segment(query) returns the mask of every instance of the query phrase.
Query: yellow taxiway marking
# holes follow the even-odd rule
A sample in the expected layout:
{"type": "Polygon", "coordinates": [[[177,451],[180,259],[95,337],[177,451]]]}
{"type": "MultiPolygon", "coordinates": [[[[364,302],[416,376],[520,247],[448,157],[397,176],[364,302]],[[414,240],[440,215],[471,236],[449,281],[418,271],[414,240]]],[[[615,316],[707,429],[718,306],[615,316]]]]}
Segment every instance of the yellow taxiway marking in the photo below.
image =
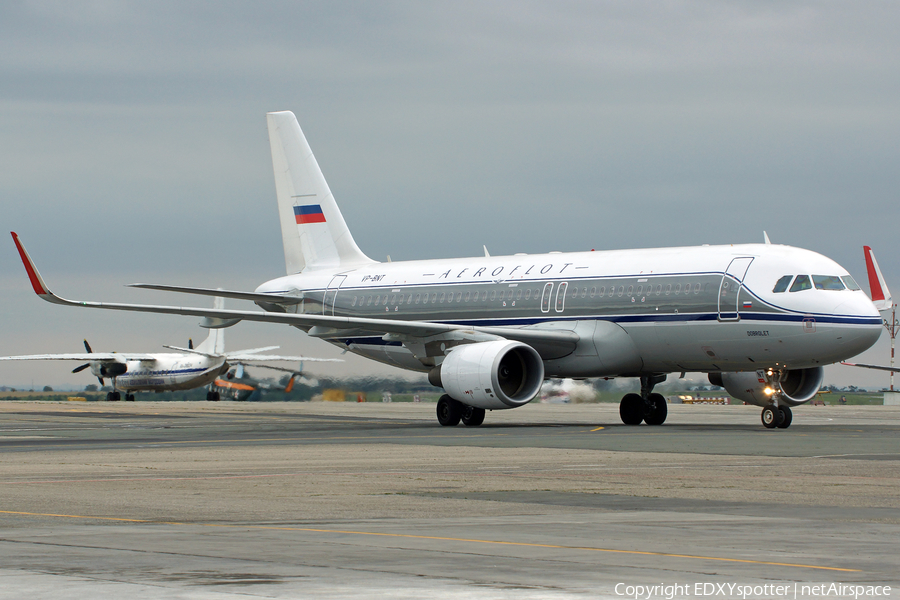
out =
{"type": "Polygon", "coordinates": [[[202,527],[290,531],[363,536],[371,536],[452,542],[458,542],[518,547],[539,548],[635,555],[654,556],[723,562],[778,566],[844,572],[859,572],[859,569],[843,568],[804,564],[731,558],[648,551],[614,549],[583,546],[574,546],[495,540],[462,538],[393,533],[324,529],[283,526],[265,526],[198,523],[185,523],[173,521],[157,521],[151,520],[77,515],[38,513],[0,510],[0,514],[97,520],[170,525],[193,525],[202,527]]]}
{"type": "Polygon", "coordinates": [[[589,431],[592,432],[599,431],[605,429],[604,425],[591,430],[589,431]]]}

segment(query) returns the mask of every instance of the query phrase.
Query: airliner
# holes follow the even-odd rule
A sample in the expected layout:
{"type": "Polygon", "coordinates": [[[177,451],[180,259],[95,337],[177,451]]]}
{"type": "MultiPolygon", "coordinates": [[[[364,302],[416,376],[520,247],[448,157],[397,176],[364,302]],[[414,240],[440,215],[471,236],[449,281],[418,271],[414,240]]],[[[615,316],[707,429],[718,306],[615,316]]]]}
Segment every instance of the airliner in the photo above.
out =
{"type": "MultiPolygon", "coordinates": [[[[163,346],[178,351],[177,353],[107,353],[93,352],[88,342],[84,341],[86,353],[44,354],[0,357],[0,361],[39,360],[70,360],[87,362],[74,369],[73,374],[89,368],[92,374],[99,379],[101,386],[105,384],[105,378],[111,378],[113,389],[107,395],[107,401],[121,401],[121,390],[125,391],[125,401],[135,401],[134,391],[152,391],[156,392],[188,390],[212,384],[216,378],[229,370],[231,364],[241,365],[246,362],[295,361],[315,361],[342,362],[341,359],[329,359],[258,354],[279,348],[274,346],[229,352],[224,352],[224,329],[214,327],[205,341],[194,349],[192,342],[187,349],[171,346],[163,346]]],[[[207,394],[207,400],[216,401],[220,399],[219,391],[211,386],[207,394]]],[[[214,308],[223,309],[222,298],[216,298],[214,308]]]]}
{"type": "Polygon", "coordinates": [[[494,256],[432,260],[377,262],[358,248],[293,112],[269,112],[267,118],[287,276],[261,283],[253,292],[155,284],[131,284],[135,287],[249,300],[264,310],[226,310],[65,300],[49,290],[16,234],[12,234],[36,295],[49,302],[73,306],[200,316],[223,328],[242,320],[287,324],[345,350],[387,364],[428,374],[429,382],[445,391],[437,404],[437,420],[443,426],[483,424],[485,411],[518,408],[536,398],[546,378],[638,378],[641,392],[625,394],[619,406],[622,423],[660,425],[667,417],[666,399],[653,388],[674,373],[702,372],[736,398],[762,407],[761,421],[766,428],[787,428],[792,420],[791,408],[813,399],[823,382],[824,366],[857,355],[875,344],[883,322],[874,303],[839,263],[813,251],[771,243],[494,256]]]}

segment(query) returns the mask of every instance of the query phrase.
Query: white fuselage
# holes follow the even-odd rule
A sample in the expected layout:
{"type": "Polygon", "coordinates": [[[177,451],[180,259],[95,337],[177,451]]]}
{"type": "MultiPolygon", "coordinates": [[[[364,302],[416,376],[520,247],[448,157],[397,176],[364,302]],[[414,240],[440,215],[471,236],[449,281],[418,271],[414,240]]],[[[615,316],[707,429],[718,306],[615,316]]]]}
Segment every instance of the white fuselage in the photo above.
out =
{"type": "MultiPolygon", "coordinates": [[[[126,372],[116,377],[115,382],[116,388],[126,391],[172,391],[193,389],[207,385],[218,376],[227,371],[228,367],[224,357],[208,357],[201,355],[162,353],[153,356],[154,360],[131,360],[123,361],[127,368],[126,372]]],[[[92,373],[97,376],[110,376],[101,372],[102,363],[97,362],[91,364],[92,373]]]]}
{"type": "MultiPolygon", "coordinates": [[[[302,294],[303,302],[286,310],[330,315],[440,322],[471,325],[562,329],[576,332],[581,340],[573,351],[561,356],[542,351],[547,377],[591,377],[691,371],[743,371],[767,368],[807,368],[833,363],[856,355],[874,344],[882,331],[880,313],[839,264],[815,252],[781,245],[748,244],[736,245],[566,253],[380,263],[339,270],[321,269],[271,280],[257,288],[259,293],[302,294]],[[805,275],[810,279],[809,289],[773,291],[780,278],[805,275]]],[[[431,367],[409,352],[400,340],[343,330],[309,332],[358,354],[407,369],[426,371],[431,367]]],[[[261,302],[264,309],[281,309],[261,302]]]]}

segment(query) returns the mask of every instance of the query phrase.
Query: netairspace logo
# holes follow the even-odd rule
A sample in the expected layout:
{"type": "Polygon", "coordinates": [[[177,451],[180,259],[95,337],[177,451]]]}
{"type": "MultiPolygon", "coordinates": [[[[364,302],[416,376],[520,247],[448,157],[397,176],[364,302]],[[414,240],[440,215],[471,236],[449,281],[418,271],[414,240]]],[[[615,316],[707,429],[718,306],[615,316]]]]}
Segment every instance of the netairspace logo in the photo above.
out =
{"type": "Polygon", "coordinates": [[[683,597],[702,598],[739,598],[746,600],[762,598],[770,599],[784,598],[790,600],[822,598],[852,598],[856,600],[862,599],[891,597],[892,586],[836,583],[811,583],[751,584],[696,582],[681,584],[635,585],[619,583],[614,587],[615,595],[635,600],[672,600],[683,597]]]}

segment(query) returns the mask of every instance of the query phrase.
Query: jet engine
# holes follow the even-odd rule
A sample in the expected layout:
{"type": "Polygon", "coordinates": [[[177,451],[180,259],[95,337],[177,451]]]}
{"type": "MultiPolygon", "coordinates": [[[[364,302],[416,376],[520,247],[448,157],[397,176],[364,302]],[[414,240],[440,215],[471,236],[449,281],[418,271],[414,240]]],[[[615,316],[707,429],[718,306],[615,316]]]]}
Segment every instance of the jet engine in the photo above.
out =
{"type": "Polygon", "coordinates": [[[813,399],[824,381],[824,367],[814,367],[812,368],[784,370],[763,370],[752,372],[732,372],[712,373],[708,376],[710,383],[725,388],[732,397],[760,406],[771,405],[777,395],[778,403],[793,406],[797,406],[813,399]]]}
{"type": "Polygon", "coordinates": [[[450,397],[469,406],[485,409],[505,409],[518,407],[529,402],[539,394],[544,377],[544,368],[542,359],[535,349],[521,342],[504,340],[459,345],[449,352],[441,364],[429,373],[429,382],[438,387],[443,387],[450,397]]]}

